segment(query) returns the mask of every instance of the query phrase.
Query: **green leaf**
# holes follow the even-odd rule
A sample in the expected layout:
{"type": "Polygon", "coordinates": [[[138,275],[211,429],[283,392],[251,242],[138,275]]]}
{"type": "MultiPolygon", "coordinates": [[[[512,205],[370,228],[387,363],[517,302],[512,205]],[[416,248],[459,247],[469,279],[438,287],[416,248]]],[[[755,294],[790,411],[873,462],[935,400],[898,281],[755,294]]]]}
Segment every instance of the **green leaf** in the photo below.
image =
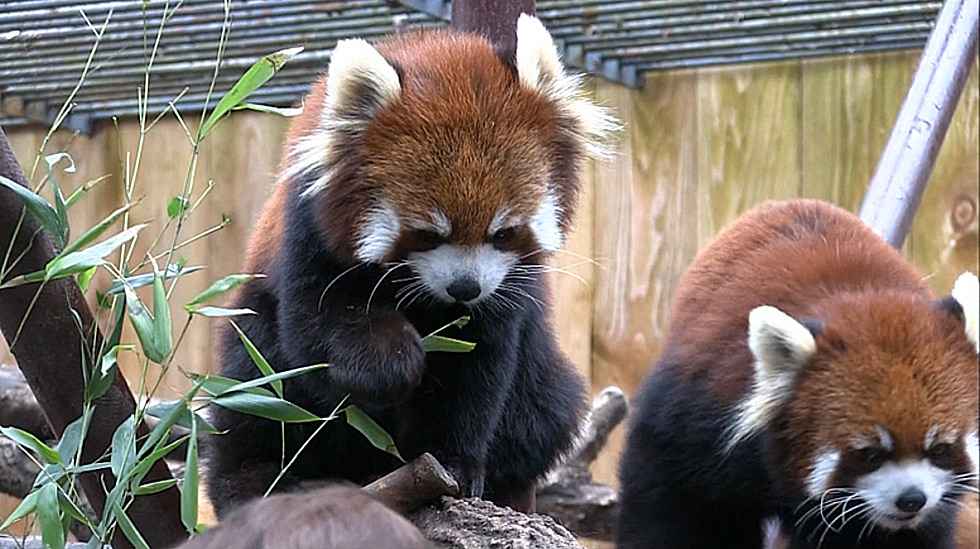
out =
{"type": "Polygon", "coordinates": [[[266,396],[248,392],[234,392],[215,397],[212,403],[238,412],[288,423],[319,421],[321,418],[292,403],[280,398],[266,396]]]}
{"type": "Polygon", "coordinates": [[[134,491],[134,495],[137,496],[149,495],[161,492],[174,486],[178,483],[176,479],[168,479],[154,482],[138,486],[134,491]]]}
{"type": "Polygon", "coordinates": [[[271,78],[292,57],[302,51],[302,47],[286,49],[267,55],[252,65],[246,72],[219,101],[214,110],[200,128],[198,134],[198,141],[203,139],[220,119],[232,109],[242,103],[245,98],[271,78]]]}
{"type": "Polygon", "coordinates": [[[0,176],[0,184],[6,187],[17,195],[24,204],[27,209],[38,219],[44,229],[53,235],[59,248],[65,245],[63,238],[64,229],[55,208],[40,196],[24,186],[1,175],[0,176]]]}
{"type": "Polygon", "coordinates": [[[208,288],[185,305],[186,311],[193,311],[197,306],[209,301],[226,293],[246,282],[265,275],[245,274],[233,274],[225,277],[215,282],[208,288]]]}
{"type": "Polygon", "coordinates": [[[249,103],[242,103],[234,108],[233,110],[252,110],[276,115],[284,117],[294,117],[303,113],[303,107],[298,107],[294,108],[290,107],[283,108],[266,105],[249,103]]]}
{"type": "Polygon", "coordinates": [[[129,475],[137,456],[135,440],[135,420],[134,416],[128,416],[117,428],[112,436],[110,461],[111,469],[116,479],[122,479],[129,475]]]}
{"type": "Polygon", "coordinates": [[[0,526],[0,530],[6,530],[11,524],[36,510],[39,496],[39,491],[33,491],[26,496],[17,507],[4,521],[0,526]]]}
{"type": "Polygon", "coordinates": [[[38,454],[44,463],[61,464],[62,460],[60,454],[30,433],[15,427],[0,427],[0,433],[13,441],[19,445],[32,451],[38,454]]]}
{"type": "Polygon", "coordinates": [[[102,396],[111,386],[115,378],[117,367],[118,352],[121,350],[135,350],[135,346],[131,345],[116,345],[102,356],[99,367],[93,371],[85,392],[85,398],[90,401],[94,400],[102,396]]]}
{"type": "MultiPolygon", "coordinates": [[[[135,289],[149,285],[153,283],[156,273],[148,273],[146,274],[131,276],[121,279],[114,280],[107,291],[108,295],[117,295],[124,292],[125,285],[128,285],[135,289]]],[[[163,276],[165,280],[199,271],[206,267],[200,266],[183,267],[176,264],[170,264],[163,276]]]]}
{"type": "Polygon", "coordinates": [[[60,483],[67,473],[64,467],[60,464],[55,463],[45,464],[45,465],[35,478],[31,489],[36,489],[46,484],[53,483],[60,483]]]}
{"type": "Polygon", "coordinates": [[[55,176],[53,169],[56,164],[63,158],[67,158],[69,162],[69,166],[63,170],[67,173],[75,173],[75,167],[74,161],[69,154],[62,152],[43,157],[46,163],[50,184],[52,188],[55,202],[54,206],[60,222],[63,232],[60,236],[59,240],[64,243],[69,242],[71,228],[68,222],[66,201],[55,176]]]}
{"type": "Polygon", "coordinates": [[[212,396],[220,396],[230,391],[233,387],[239,387],[238,390],[274,398],[276,397],[271,391],[258,387],[252,387],[242,388],[238,386],[244,383],[239,380],[233,379],[212,374],[198,374],[192,372],[188,374],[190,378],[200,383],[201,390],[212,396]]]}
{"type": "MultiPolygon", "coordinates": [[[[231,324],[238,333],[241,340],[251,358],[263,375],[268,376],[273,376],[275,372],[269,363],[251,341],[238,326],[233,320],[231,324]]],[[[283,395],[282,383],[278,379],[270,382],[274,392],[281,398],[283,395]]]]}
{"type": "Polygon", "coordinates": [[[219,317],[223,318],[225,317],[238,316],[252,314],[258,314],[254,311],[247,308],[239,308],[233,309],[218,307],[207,306],[188,311],[190,314],[214,318],[219,317]]]}
{"type": "Polygon", "coordinates": [[[472,351],[475,347],[477,343],[468,342],[436,335],[430,335],[422,339],[423,349],[427,352],[448,352],[463,353],[472,351]]]}
{"type": "Polygon", "coordinates": [[[53,170],[54,166],[58,164],[63,159],[67,159],[70,165],[63,170],[67,173],[75,173],[76,170],[75,163],[71,155],[66,152],[60,152],[48,155],[44,157],[45,162],[49,171],[53,170]]]}
{"type": "Polygon", "coordinates": [[[270,375],[251,380],[238,383],[227,387],[219,394],[214,396],[219,396],[233,392],[246,391],[253,388],[272,383],[277,383],[281,380],[299,376],[314,371],[329,367],[329,364],[316,364],[288,370],[270,375]]]}
{"type": "Polygon", "coordinates": [[[189,201],[185,198],[181,196],[176,196],[170,200],[167,206],[167,210],[168,218],[172,220],[182,216],[189,206],[189,201]]]}
{"type": "Polygon", "coordinates": [[[364,435],[373,446],[390,454],[396,457],[403,462],[405,461],[398,451],[392,438],[384,429],[365,413],[354,405],[349,405],[343,409],[346,416],[347,423],[364,435]]]}
{"type": "Polygon", "coordinates": [[[94,409],[91,407],[86,407],[82,415],[71,423],[65,428],[57,445],[56,450],[64,463],[70,463],[74,457],[78,454],[81,442],[85,439],[90,423],[94,409]]]}
{"type": "Polygon", "coordinates": [[[126,537],[133,545],[137,549],[150,549],[150,547],[121,507],[118,500],[114,500],[112,505],[117,522],[126,537]]]}
{"type": "Polygon", "coordinates": [[[41,487],[38,491],[38,498],[36,506],[43,544],[53,549],[62,549],[65,545],[65,533],[59,512],[60,508],[58,497],[58,484],[50,483],[41,487]]]}
{"type": "MultiPolygon", "coordinates": [[[[168,455],[187,440],[188,437],[184,436],[177,439],[168,444],[162,445],[141,459],[133,468],[129,477],[130,485],[135,487],[139,485],[148,473],[154,463],[168,455]]],[[[145,444],[140,448],[147,448],[151,445],[145,444]]]]}
{"type": "Polygon", "coordinates": [[[152,316],[134,291],[130,286],[125,287],[127,310],[131,322],[136,332],[144,354],[152,361],[161,365],[172,350],[172,334],[171,319],[162,277],[155,276],[153,284],[154,312],[152,316]]]}
{"type": "MultiPolygon", "coordinates": [[[[145,411],[146,415],[162,419],[175,407],[182,407],[182,412],[178,415],[174,425],[180,426],[187,429],[191,429],[191,422],[196,420],[199,428],[210,434],[214,434],[219,432],[200,414],[192,411],[187,407],[184,399],[178,399],[178,400],[166,402],[159,402],[149,407],[145,411]]],[[[191,396],[186,396],[186,400],[190,400],[191,396]]]]}
{"type": "MultiPolygon", "coordinates": [[[[188,412],[187,400],[181,399],[173,403],[150,433],[146,441],[141,447],[138,454],[141,457],[160,443],[166,440],[170,430],[184,414],[188,412]]],[[[195,395],[200,386],[199,382],[191,392],[195,395]]],[[[188,397],[193,399],[193,396],[188,397]]]]}
{"type": "Polygon", "coordinates": [[[100,236],[125,213],[131,209],[132,204],[127,204],[113,212],[98,224],[91,228],[77,240],[66,247],[58,256],[65,256],[76,251],[96,240],[100,236]]]}
{"type": "Polygon", "coordinates": [[[78,274],[76,281],[80,289],[83,293],[86,292],[91,280],[97,271],[98,267],[91,267],[91,268],[82,272],[78,274]]]}
{"type": "Polygon", "coordinates": [[[189,533],[194,534],[198,528],[198,455],[197,427],[196,422],[192,422],[191,433],[189,440],[185,463],[184,481],[181,493],[180,509],[182,522],[189,533]]]}
{"type": "Polygon", "coordinates": [[[141,224],[130,228],[100,243],[85,249],[68,253],[62,253],[48,263],[45,267],[45,280],[52,280],[77,274],[94,267],[101,265],[105,256],[111,253],[125,243],[134,239],[145,224],[141,224]]]}

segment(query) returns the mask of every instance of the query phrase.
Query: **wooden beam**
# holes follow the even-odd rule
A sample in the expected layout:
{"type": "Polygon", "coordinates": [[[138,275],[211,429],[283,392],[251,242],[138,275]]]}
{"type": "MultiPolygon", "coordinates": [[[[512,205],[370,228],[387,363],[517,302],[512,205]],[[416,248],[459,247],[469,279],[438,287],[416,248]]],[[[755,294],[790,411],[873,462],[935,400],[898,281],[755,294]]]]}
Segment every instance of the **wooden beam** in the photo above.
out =
{"type": "Polygon", "coordinates": [[[523,13],[535,14],[535,0],[455,0],[452,5],[451,24],[455,28],[475,32],[486,36],[497,48],[500,53],[506,58],[513,58],[516,51],[516,25],[518,17],[523,13]]]}
{"type": "Polygon", "coordinates": [[[943,4],[934,29],[927,42],[918,68],[861,206],[859,217],[893,246],[900,249],[905,241],[923,194],[944,137],[969,74],[978,45],[978,15],[980,0],[948,0],[943,4]]]}

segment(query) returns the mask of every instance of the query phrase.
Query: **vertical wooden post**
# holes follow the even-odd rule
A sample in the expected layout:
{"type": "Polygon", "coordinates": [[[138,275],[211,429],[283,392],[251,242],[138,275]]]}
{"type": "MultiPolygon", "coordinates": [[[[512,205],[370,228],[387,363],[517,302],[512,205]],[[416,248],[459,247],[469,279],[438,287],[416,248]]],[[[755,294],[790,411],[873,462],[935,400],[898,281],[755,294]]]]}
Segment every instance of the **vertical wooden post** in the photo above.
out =
{"type": "MultiPolygon", "coordinates": [[[[101,336],[93,316],[76,282],[71,277],[47,282],[42,288],[33,283],[0,291],[0,330],[9,341],[11,350],[55,433],[60,436],[66,426],[82,415],[84,388],[82,367],[91,368],[95,358],[90,350],[100,348],[101,336]],[[20,330],[16,342],[9,340],[20,330]]],[[[57,253],[51,236],[42,230],[34,216],[25,212],[23,204],[13,192],[0,186],[0,251],[0,255],[10,249],[11,257],[23,256],[7,276],[12,277],[42,269],[57,253]]],[[[169,547],[187,537],[179,517],[179,491],[174,487],[156,494],[137,497],[126,511],[151,547],[169,547]]],[[[104,454],[118,425],[135,412],[135,401],[125,380],[117,373],[112,387],[95,402],[95,410],[83,448],[83,462],[93,461],[104,454]]],[[[81,487],[96,513],[101,516],[106,499],[104,489],[113,487],[114,479],[109,472],[92,472],[80,476],[81,487]]],[[[11,149],[5,134],[0,127],[0,175],[25,186],[27,180],[11,149]]],[[[160,459],[146,476],[146,483],[171,478],[166,464],[160,459]]],[[[132,547],[120,532],[111,542],[116,549],[132,547]]],[[[149,432],[142,423],[136,433],[145,437],[149,432]]]]}
{"type": "Polygon", "coordinates": [[[535,14],[535,0],[455,0],[452,6],[451,25],[456,28],[476,32],[483,35],[489,39],[505,57],[512,58],[516,50],[516,22],[521,13],[535,14]]]}
{"type": "Polygon", "coordinates": [[[918,68],[861,206],[859,217],[894,247],[901,248],[910,229],[944,137],[969,74],[978,45],[978,15],[980,0],[948,0],[943,4],[934,29],[927,42],[918,68]]]}

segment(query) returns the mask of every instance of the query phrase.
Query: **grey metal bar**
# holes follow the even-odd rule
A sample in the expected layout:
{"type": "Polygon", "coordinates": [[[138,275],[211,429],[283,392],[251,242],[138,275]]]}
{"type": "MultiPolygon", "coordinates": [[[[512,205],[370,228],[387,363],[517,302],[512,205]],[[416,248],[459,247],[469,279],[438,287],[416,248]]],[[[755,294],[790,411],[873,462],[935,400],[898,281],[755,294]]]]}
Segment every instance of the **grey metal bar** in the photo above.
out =
{"type": "Polygon", "coordinates": [[[966,81],[973,60],[977,53],[979,0],[947,0],[940,13],[934,30],[927,43],[910,88],[860,208],[860,218],[893,246],[900,249],[907,236],[947,129],[966,81]]]}

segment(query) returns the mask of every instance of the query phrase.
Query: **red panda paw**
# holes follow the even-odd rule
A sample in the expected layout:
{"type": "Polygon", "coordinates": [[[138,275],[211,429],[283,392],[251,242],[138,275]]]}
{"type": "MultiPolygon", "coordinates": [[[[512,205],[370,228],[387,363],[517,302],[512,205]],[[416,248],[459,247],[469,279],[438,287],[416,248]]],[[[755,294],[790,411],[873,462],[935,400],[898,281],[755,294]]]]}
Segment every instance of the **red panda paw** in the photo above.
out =
{"type": "Polygon", "coordinates": [[[484,465],[468,458],[462,457],[457,457],[444,460],[443,464],[446,469],[457,482],[459,487],[460,497],[482,497],[484,491],[485,469],[484,465]]]}
{"type": "Polygon", "coordinates": [[[374,404],[389,405],[402,401],[409,396],[420,383],[425,369],[425,353],[420,335],[404,316],[394,311],[376,313],[372,312],[370,318],[351,324],[334,347],[334,376],[355,400],[374,404]]]}

